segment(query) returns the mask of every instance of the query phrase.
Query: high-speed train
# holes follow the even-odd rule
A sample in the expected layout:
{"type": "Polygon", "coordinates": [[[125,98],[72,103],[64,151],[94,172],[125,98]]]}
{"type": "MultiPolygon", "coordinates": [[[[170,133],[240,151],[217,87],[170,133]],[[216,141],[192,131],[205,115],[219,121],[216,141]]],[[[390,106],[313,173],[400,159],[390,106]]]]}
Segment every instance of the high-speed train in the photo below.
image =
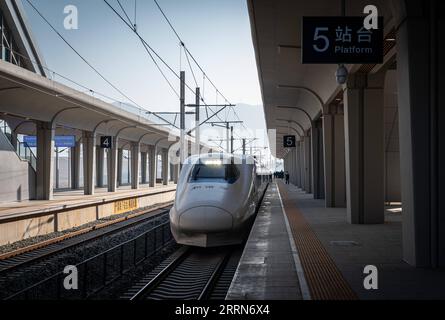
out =
{"type": "Polygon", "coordinates": [[[181,244],[202,247],[212,247],[239,244],[243,242],[250,227],[258,205],[266,187],[261,175],[257,175],[256,160],[250,156],[243,156],[219,153],[192,156],[187,159],[183,167],[178,181],[175,202],[170,212],[171,231],[176,241],[181,244]]]}

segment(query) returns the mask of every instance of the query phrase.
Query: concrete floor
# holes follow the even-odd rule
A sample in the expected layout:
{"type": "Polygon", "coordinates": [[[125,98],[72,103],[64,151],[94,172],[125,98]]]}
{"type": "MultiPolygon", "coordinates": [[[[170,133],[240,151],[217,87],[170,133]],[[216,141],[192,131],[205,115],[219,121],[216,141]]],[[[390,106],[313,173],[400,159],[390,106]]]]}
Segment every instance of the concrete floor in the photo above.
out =
{"type": "Polygon", "coordinates": [[[303,214],[334,261],[352,288],[358,295],[360,299],[445,299],[445,270],[434,270],[414,268],[405,263],[402,258],[402,214],[399,206],[387,208],[385,216],[386,224],[378,225],[352,225],[346,222],[346,208],[324,208],[324,200],[314,200],[312,196],[291,185],[288,187],[290,196],[303,214]],[[363,270],[366,265],[374,265],[378,268],[379,280],[377,290],[365,290],[363,284],[364,277],[363,270]]]}
{"type": "Polygon", "coordinates": [[[226,298],[228,300],[302,300],[302,295],[299,280],[293,257],[293,252],[291,247],[289,235],[286,228],[285,218],[278,193],[278,189],[276,184],[271,184],[268,189],[248,239],[236,273],[226,298]]]}

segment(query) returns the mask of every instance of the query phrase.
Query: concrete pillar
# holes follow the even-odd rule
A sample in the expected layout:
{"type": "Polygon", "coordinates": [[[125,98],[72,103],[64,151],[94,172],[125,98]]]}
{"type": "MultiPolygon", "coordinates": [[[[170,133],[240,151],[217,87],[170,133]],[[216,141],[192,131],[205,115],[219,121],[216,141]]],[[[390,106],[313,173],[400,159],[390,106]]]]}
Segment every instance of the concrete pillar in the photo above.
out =
{"type": "Polygon", "coordinates": [[[148,159],[147,152],[141,152],[141,182],[142,184],[146,184],[147,182],[147,163],[148,159]]]}
{"type": "Polygon", "coordinates": [[[156,185],[157,165],[157,148],[154,146],[150,146],[149,153],[149,186],[151,187],[155,187],[156,185]]]}
{"type": "Polygon", "coordinates": [[[403,218],[403,257],[409,264],[419,267],[445,267],[445,200],[445,151],[445,114],[442,109],[445,103],[445,31],[443,20],[443,1],[418,1],[392,1],[397,11],[395,16],[397,35],[397,60],[401,171],[403,218]]]}
{"type": "Polygon", "coordinates": [[[312,188],[314,196],[314,199],[324,199],[324,176],[323,137],[323,130],[322,119],[313,122],[311,130],[312,154],[312,188]]]}
{"type": "Polygon", "coordinates": [[[111,149],[109,150],[108,159],[108,164],[107,168],[108,172],[108,191],[110,192],[114,192],[117,190],[118,180],[118,162],[119,150],[118,146],[119,142],[119,138],[117,137],[113,137],[111,149]]]}
{"type": "Polygon", "coordinates": [[[105,149],[103,148],[96,148],[96,183],[97,187],[101,188],[104,187],[104,175],[105,155],[105,149]]]}
{"type": "Polygon", "coordinates": [[[345,147],[344,122],[343,105],[330,105],[324,107],[323,114],[323,135],[324,157],[325,194],[325,199],[326,207],[346,207],[346,184],[345,161],[345,147]]]}
{"type": "Polygon", "coordinates": [[[294,174],[293,157],[292,151],[291,150],[288,154],[289,166],[288,164],[289,169],[288,167],[289,178],[289,182],[292,183],[293,176],[294,174]]]}
{"type": "Polygon", "coordinates": [[[297,186],[298,188],[299,178],[299,174],[298,153],[298,144],[299,142],[297,140],[295,150],[294,152],[295,156],[295,186],[297,186]]]}
{"type": "Polygon", "coordinates": [[[300,187],[301,182],[300,171],[299,152],[299,147],[300,141],[298,141],[296,142],[295,155],[295,185],[298,187],[300,187]]]}
{"type": "Polygon", "coordinates": [[[284,159],[284,172],[288,171],[289,167],[289,161],[288,159],[289,155],[287,154],[284,159]]]}
{"type": "Polygon", "coordinates": [[[290,155],[289,153],[285,156],[284,161],[284,177],[283,177],[285,181],[286,176],[286,172],[289,172],[290,170],[289,165],[290,167],[290,163],[289,159],[290,155]]]}
{"type": "Polygon", "coordinates": [[[304,142],[303,137],[299,144],[298,153],[299,170],[300,184],[299,186],[303,191],[305,187],[305,181],[304,176],[305,178],[304,161],[304,142]]]}
{"type": "Polygon", "coordinates": [[[131,185],[132,189],[139,189],[139,178],[140,168],[139,164],[140,154],[140,143],[135,142],[131,144],[131,185]]]}
{"type": "Polygon", "coordinates": [[[293,160],[292,158],[293,164],[293,172],[294,170],[293,178],[293,182],[292,182],[296,187],[298,180],[298,170],[297,153],[297,149],[295,148],[293,148],[292,152],[293,156],[293,160]]]}
{"type": "Polygon", "coordinates": [[[81,142],[80,138],[77,142],[76,140],[75,146],[71,148],[71,157],[70,162],[71,160],[71,189],[76,190],[80,189],[80,171],[81,149],[81,142]]]}
{"type": "Polygon", "coordinates": [[[311,138],[310,134],[308,134],[303,137],[303,155],[304,177],[304,190],[308,193],[312,193],[312,180],[311,182],[312,174],[312,160],[311,147],[311,138]]]}
{"type": "Polygon", "coordinates": [[[120,186],[124,183],[122,183],[123,167],[123,149],[121,148],[118,149],[117,160],[117,185],[120,186]]]}
{"type": "Polygon", "coordinates": [[[347,213],[348,221],[354,224],[373,224],[384,223],[384,122],[383,118],[384,104],[384,73],[370,75],[360,74],[350,75],[344,91],[344,104],[345,136],[347,213]]]}
{"type": "Polygon", "coordinates": [[[174,164],[173,166],[174,170],[173,175],[173,181],[176,185],[178,183],[179,179],[179,173],[180,175],[179,171],[180,167],[178,164],[174,164]]]}
{"type": "Polygon", "coordinates": [[[96,172],[95,174],[96,166],[96,135],[92,132],[83,131],[82,141],[83,145],[83,164],[84,192],[85,195],[94,195],[95,191],[95,178],[96,172]]]}
{"type": "Polygon", "coordinates": [[[295,185],[296,183],[296,152],[295,148],[292,148],[290,154],[290,162],[291,160],[290,166],[291,170],[290,175],[290,182],[295,185]]]}
{"type": "Polygon", "coordinates": [[[36,179],[36,200],[53,200],[53,194],[54,148],[54,141],[55,129],[50,122],[36,122],[37,140],[37,156],[36,179]]]}
{"type": "Polygon", "coordinates": [[[16,152],[17,150],[18,152],[18,136],[16,132],[12,131],[11,134],[11,144],[16,152]]]}
{"type": "Polygon", "coordinates": [[[168,185],[169,181],[169,174],[168,170],[169,166],[168,153],[168,149],[163,149],[162,152],[162,169],[163,185],[168,185]]]}

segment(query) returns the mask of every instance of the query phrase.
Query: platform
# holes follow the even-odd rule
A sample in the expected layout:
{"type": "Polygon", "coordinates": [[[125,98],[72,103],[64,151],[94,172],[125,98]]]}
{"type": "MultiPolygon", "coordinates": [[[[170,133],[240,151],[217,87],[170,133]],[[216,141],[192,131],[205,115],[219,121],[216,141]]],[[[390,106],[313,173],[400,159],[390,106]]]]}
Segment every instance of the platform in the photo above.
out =
{"type": "Polygon", "coordinates": [[[293,240],[289,236],[287,229],[286,221],[277,187],[274,183],[269,186],[248,240],[233,281],[226,298],[228,300],[289,300],[302,299],[303,295],[294,258],[293,240]]]}
{"type": "MultiPolygon", "coordinates": [[[[386,207],[385,224],[365,225],[356,225],[348,223],[346,217],[346,208],[326,208],[323,200],[314,200],[312,195],[307,193],[292,185],[287,186],[279,182],[282,192],[283,202],[297,210],[306,221],[308,225],[353,291],[360,300],[373,299],[383,300],[406,299],[445,299],[445,273],[443,269],[414,268],[403,260],[402,229],[402,215],[400,206],[386,207]],[[366,290],[363,285],[364,275],[363,270],[366,265],[375,265],[378,270],[378,290],[366,290]]],[[[308,281],[310,288],[312,283],[308,281]]]]}
{"type": "Polygon", "coordinates": [[[54,200],[13,202],[7,203],[0,203],[0,245],[11,243],[31,237],[43,235],[53,232],[68,230],[108,216],[119,214],[142,208],[173,201],[177,185],[158,185],[154,188],[142,187],[136,191],[128,187],[119,188],[116,192],[110,193],[105,189],[96,189],[96,195],[85,196],[82,190],[59,192],[54,193],[54,200]]]}
{"type": "Polygon", "coordinates": [[[354,225],[347,222],[346,208],[325,208],[324,200],[314,200],[313,196],[292,185],[286,185],[280,180],[276,180],[269,188],[248,240],[247,244],[226,299],[288,299],[341,300],[370,299],[374,300],[403,299],[445,299],[445,272],[440,269],[424,269],[411,267],[402,259],[402,219],[401,210],[398,206],[386,207],[385,224],[365,225],[354,225]],[[368,265],[376,266],[378,271],[378,288],[374,290],[366,290],[363,284],[365,276],[364,269],[368,265]]]}

